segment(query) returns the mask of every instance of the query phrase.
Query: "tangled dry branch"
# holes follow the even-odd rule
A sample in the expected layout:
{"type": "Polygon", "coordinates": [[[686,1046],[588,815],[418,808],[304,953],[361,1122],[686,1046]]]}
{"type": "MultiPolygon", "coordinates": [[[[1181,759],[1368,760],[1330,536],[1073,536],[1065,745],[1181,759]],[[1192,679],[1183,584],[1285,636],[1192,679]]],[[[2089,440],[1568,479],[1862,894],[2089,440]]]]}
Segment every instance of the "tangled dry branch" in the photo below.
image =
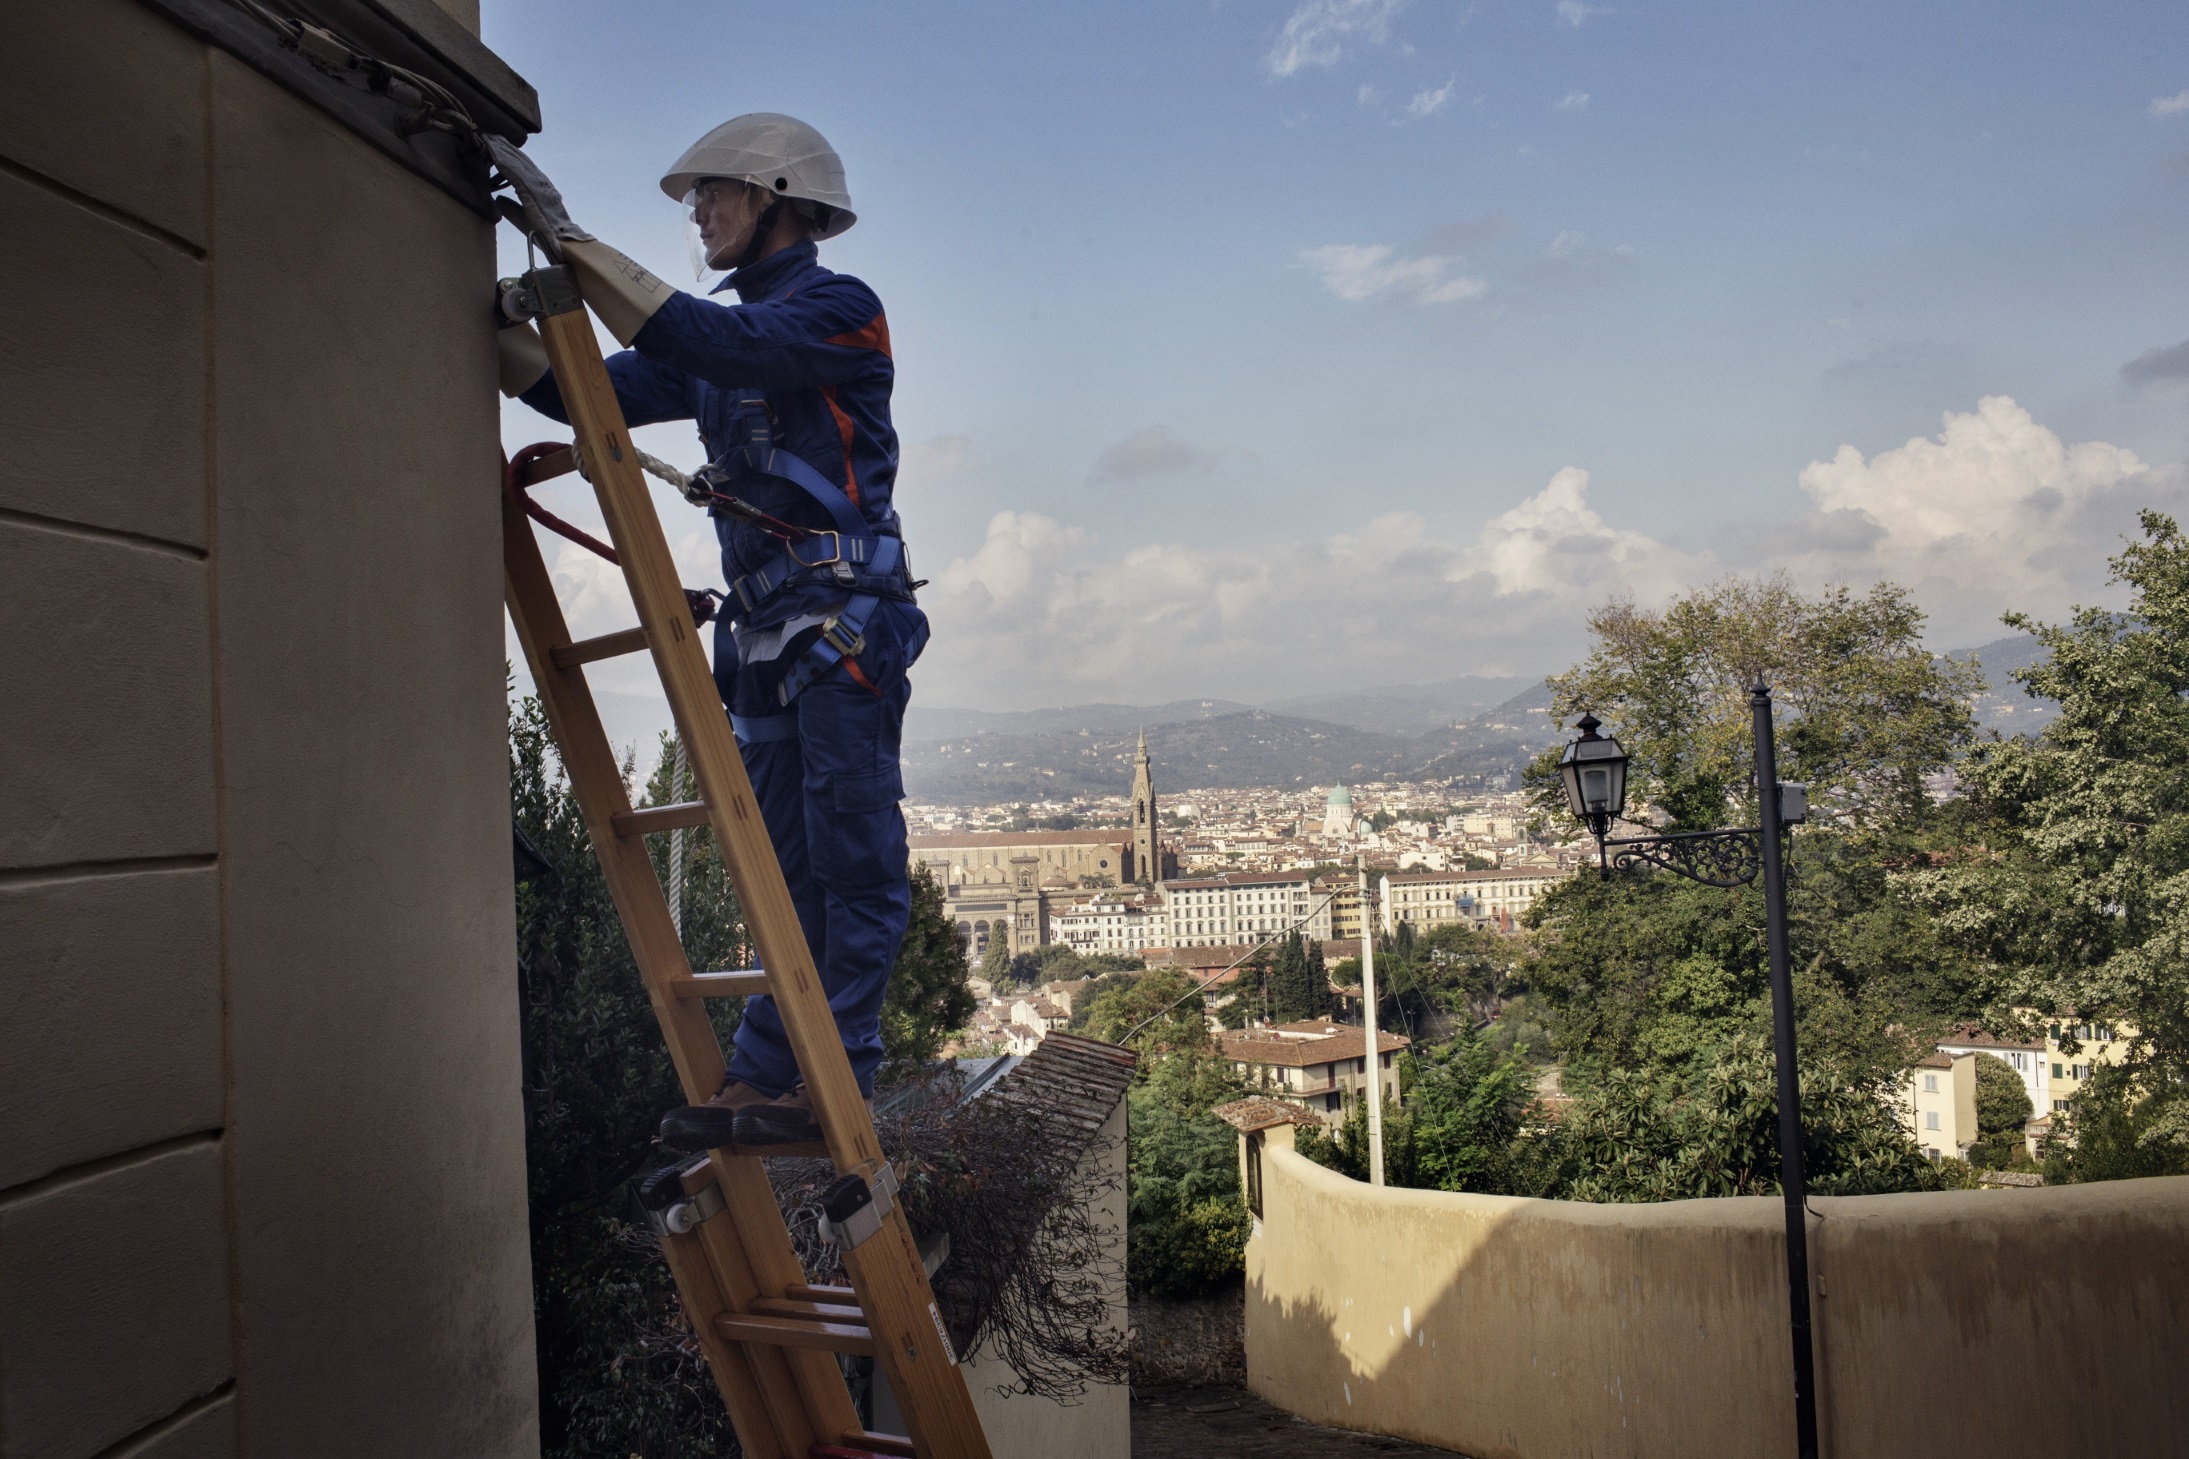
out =
{"type": "MultiPolygon", "coordinates": [[[[947,1236],[949,1256],[935,1276],[936,1295],[961,1355],[983,1346],[1009,1366],[1018,1381],[1007,1390],[1073,1403],[1093,1384],[1123,1384],[1130,1375],[1130,1342],[1122,1320],[1125,1280],[1122,1229],[1105,1229],[1105,1209],[1119,1216],[1120,1177],[1109,1173],[1099,1133],[1091,1135],[1038,1103],[996,1098],[960,1102],[947,1087],[939,1095],[907,1101],[877,1116],[882,1144],[896,1157],[907,1216],[924,1241],[947,1236]]],[[[842,1282],[836,1249],[821,1237],[819,1197],[835,1172],[826,1160],[774,1160],[769,1170],[799,1255],[815,1284],[842,1282]]]]}

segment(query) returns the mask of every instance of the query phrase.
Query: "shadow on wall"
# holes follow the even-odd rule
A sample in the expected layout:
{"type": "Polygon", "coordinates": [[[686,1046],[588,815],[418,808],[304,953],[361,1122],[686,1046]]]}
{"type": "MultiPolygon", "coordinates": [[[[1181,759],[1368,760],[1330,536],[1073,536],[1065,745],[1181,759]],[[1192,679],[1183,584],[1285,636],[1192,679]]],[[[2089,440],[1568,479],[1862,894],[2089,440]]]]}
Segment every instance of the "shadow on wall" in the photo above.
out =
{"type": "MultiPolygon", "coordinates": [[[[1259,1157],[1262,1212],[1247,1250],[1246,1343],[1250,1387],[1313,1422],[1402,1436],[1486,1459],[1581,1455],[1749,1456],[1793,1451],[1791,1372],[1780,1202],[1769,1197],[1616,1206],[1368,1187],[1306,1161],[1273,1131],[1259,1157]]],[[[1824,1453],[1846,1459],[1936,1453],[1940,1422],[1951,1422],[1957,1452],[2075,1452],[2100,1421],[2112,1453],[2176,1453],[2189,1421],[2189,1177],[2029,1190],[1811,1199],[1810,1208],[1824,1453]]]]}

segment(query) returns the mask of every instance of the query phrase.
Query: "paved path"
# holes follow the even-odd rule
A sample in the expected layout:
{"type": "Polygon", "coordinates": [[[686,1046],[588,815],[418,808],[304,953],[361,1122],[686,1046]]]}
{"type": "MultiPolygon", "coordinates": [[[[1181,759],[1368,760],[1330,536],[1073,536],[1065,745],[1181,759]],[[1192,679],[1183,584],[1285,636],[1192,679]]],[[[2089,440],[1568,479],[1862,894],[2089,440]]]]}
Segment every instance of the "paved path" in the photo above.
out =
{"type": "Polygon", "coordinates": [[[1398,1439],[1315,1426],[1275,1408],[1241,1387],[1211,1387],[1136,1390],[1132,1407],[1133,1459],[1363,1459],[1369,1455],[1393,1455],[1408,1459],[1452,1459],[1451,1451],[1429,1448],[1398,1439]]]}

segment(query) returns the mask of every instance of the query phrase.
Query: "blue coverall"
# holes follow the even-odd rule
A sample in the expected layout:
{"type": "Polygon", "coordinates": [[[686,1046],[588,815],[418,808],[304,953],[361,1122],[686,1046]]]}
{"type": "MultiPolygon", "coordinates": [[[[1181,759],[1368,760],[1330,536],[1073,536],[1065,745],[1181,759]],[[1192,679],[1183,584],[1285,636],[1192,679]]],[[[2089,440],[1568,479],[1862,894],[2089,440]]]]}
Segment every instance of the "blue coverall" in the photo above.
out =
{"type": "MultiPolygon", "coordinates": [[[[802,574],[750,611],[730,601],[716,622],[714,672],[727,711],[745,727],[780,714],[794,717],[795,736],[741,740],[741,752],[861,1091],[869,1095],[882,1052],[879,1015],[910,909],[900,758],[901,725],[910,692],[905,672],[927,638],[925,616],[906,598],[880,601],[865,624],[863,651],[815,678],[784,707],[777,697],[784,676],[820,634],[819,620],[844,605],[847,593],[824,573],[802,574]]],[[[767,400],[775,441],[842,489],[877,535],[902,536],[891,502],[899,449],[889,410],[894,370],[880,301],[864,283],[821,267],[811,241],[783,249],[732,274],[718,289],[734,287],[742,303],[727,307],[678,291],[607,364],[628,425],[694,418],[711,461],[737,446],[737,402],[757,388],[767,400]]],[[[729,1076],[773,1095],[791,1089],[800,1075],[771,997],[749,998],[735,1041],[729,1076]]],[[[777,478],[740,480],[733,491],[774,517],[825,530],[831,520],[802,489],[777,478]]],[[[727,583],[780,558],[779,540],[733,518],[716,516],[727,583]]],[[[523,394],[526,403],[557,420],[567,420],[552,374],[523,394]]]]}

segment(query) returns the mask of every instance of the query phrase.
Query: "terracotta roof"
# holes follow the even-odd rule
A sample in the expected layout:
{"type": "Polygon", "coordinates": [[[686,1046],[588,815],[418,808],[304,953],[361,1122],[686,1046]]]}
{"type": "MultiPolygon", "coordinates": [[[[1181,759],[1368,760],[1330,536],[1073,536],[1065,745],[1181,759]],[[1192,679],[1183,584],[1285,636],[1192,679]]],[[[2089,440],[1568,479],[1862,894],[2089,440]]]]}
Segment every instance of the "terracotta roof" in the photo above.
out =
{"type": "Polygon", "coordinates": [[[1268,872],[1239,872],[1218,874],[1214,876],[1166,879],[1162,885],[1168,887],[1207,887],[1302,883],[1310,881],[1305,869],[1268,872]]]}
{"type": "MultiPolygon", "coordinates": [[[[1356,1026],[1309,1021],[1269,1029],[1225,1030],[1216,1035],[1227,1059],[1269,1066],[1308,1067],[1365,1056],[1365,1030],[1356,1026]],[[1281,1032],[1293,1033],[1294,1037],[1280,1037],[1281,1032]]],[[[1399,1051],[1410,1046],[1410,1039],[1378,1030],[1378,1053],[1399,1051]]]]}
{"type": "Polygon", "coordinates": [[[1978,1173],[1979,1184],[1987,1186],[2032,1188],[2044,1186],[2045,1182],[2043,1175],[2035,1171],[1983,1170],[1978,1173]]]}
{"type": "Polygon", "coordinates": [[[1954,1065],[1954,1060],[1951,1056],[1935,1051],[1915,1061],[1915,1067],[1922,1068],[1945,1068],[1950,1069],[1954,1065]]]}
{"type": "Polygon", "coordinates": [[[2043,1052],[2044,1043],[2001,1039],[1973,1026],[1964,1025],[1936,1042],[1941,1049],[1953,1046],[1976,1049],[2003,1049],[2028,1052],[2043,1052]]]}
{"type": "Polygon", "coordinates": [[[1131,839],[1129,830],[1083,831],[930,833],[908,837],[910,850],[990,849],[1052,845],[1073,846],[1112,845],[1122,847],[1128,845],[1131,839]]]}
{"type": "Polygon", "coordinates": [[[1136,1055],[1121,1046],[1062,1032],[1053,1032],[998,1081],[989,1098],[1036,1110],[1090,1136],[1100,1130],[1127,1091],[1136,1065],[1136,1055]]]}
{"type": "Polygon", "coordinates": [[[1215,1107],[1211,1112],[1242,1133],[1249,1133],[1285,1124],[1303,1125],[1319,1123],[1319,1116],[1294,1102],[1256,1095],[1215,1107]]]}

